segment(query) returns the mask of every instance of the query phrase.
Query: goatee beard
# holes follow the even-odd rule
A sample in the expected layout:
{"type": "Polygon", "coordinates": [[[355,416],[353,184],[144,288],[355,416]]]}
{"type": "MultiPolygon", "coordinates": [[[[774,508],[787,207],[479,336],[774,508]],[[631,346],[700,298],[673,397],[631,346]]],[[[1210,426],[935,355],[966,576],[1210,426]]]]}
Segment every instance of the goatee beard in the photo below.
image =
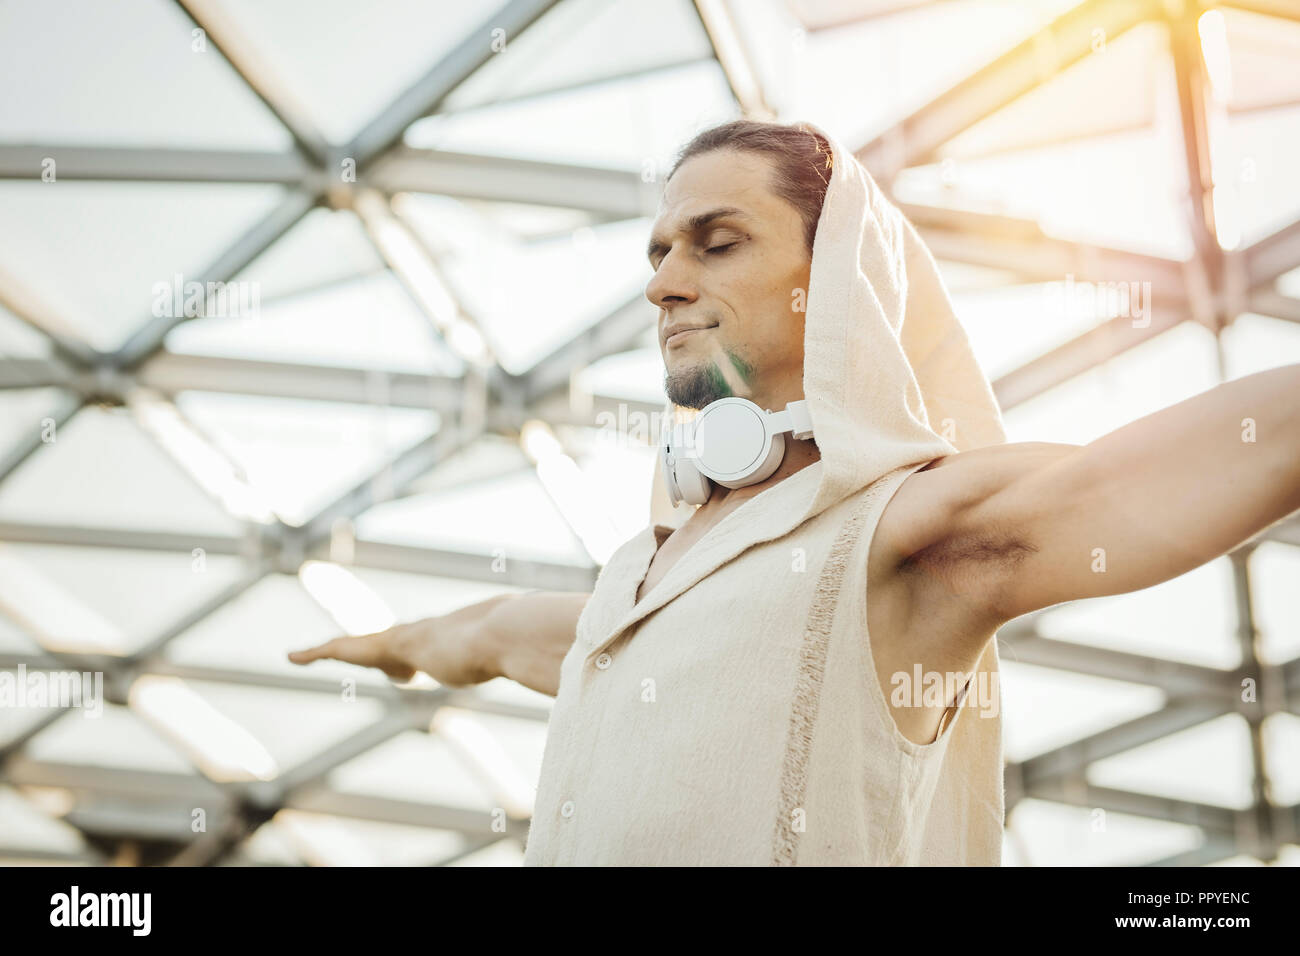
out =
{"type": "Polygon", "coordinates": [[[734,394],[720,370],[712,362],[703,365],[695,366],[673,373],[666,373],[664,387],[668,399],[679,407],[702,409],[710,403],[734,394]]]}

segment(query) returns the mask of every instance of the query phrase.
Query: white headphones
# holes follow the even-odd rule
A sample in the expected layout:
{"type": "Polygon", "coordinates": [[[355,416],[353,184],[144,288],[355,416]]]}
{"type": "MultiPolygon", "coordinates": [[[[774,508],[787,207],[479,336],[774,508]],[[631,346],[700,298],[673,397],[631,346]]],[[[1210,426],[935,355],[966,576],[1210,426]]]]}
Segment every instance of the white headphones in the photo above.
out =
{"type": "Polygon", "coordinates": [[[711,493],[710,481],[732,489],[755,484],[769,477],[779,466],[785,451],[784,433],[789,432],[796,439],[810,439],[814,428],[804,400],[791,401],[782,412],[773,413],[744,398],[728,397],[709,403],[692,421],[673,425],[662,437],[659,462],[673,508],[683,500],[696,506],[706,503],[711,493]]]}

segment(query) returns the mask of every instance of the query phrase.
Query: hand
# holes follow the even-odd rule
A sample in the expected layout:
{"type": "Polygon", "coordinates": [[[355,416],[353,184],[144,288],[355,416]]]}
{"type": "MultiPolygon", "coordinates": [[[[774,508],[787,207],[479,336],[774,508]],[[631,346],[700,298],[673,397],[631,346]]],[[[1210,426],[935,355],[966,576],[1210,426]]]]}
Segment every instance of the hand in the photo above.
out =
{"type": "Polygon", "coordinates": [[[400,624],[383,631],[357,636],[342,636],[310,648],[289,653],[288,657],[291,662],[302,665],[321,659],[333,659],[361,666],[375,667],[381,670],[391,679],[401,682],[410,681],[415,675],[416,671],[398,652],[397,630],[409,626],[400,624]]]}
{"type": "Polygon", "coordinates": [[[394,681],[403,682],[411,680],[418,671],[423,671],[445,686],[460,687],[482,682],[497,676],[474,653],[479,643],[471,637],[478,632],[476,625],[484,613],[478,605],[450,614],[397,625],[373,634],[339,637],[312,648],[290,653],[289,660],[300,665],[319,659],[334,659],[357,665],[378,668],[394,681]]]}

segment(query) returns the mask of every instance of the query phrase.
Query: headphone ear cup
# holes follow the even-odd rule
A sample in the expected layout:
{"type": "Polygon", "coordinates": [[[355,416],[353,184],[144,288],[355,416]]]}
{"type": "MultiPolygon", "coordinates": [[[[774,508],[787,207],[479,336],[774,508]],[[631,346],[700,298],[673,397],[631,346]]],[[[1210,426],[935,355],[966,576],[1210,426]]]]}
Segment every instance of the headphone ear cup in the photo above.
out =
{"type": "Polygon", "coordinates": [[[695,467],[694,462],[688,459],[684,461],[678,460],[676,471],[677,486],[681,489],[684,500],[693,505],[701,505],[707,502],[711,494],[711,481],[695,467]]]}
{"type": "Polygon", "coordinates": [[[684,501],[694,505],[705,504],[711,495],[711,482],[698,468],[694,459],[694,433],[689,423],[680,423],[674,426],[667,441],[660,447],[660,466],[672,508],[684,501]]]}
{"type": "Polygon", "coordinates": [[[666,446],[661,445],[659,456],[660,473],[671,505],[674,509],[681,502],[682,498],[676,479],[674,468],[669,465],[669,454],[666,446]]]}

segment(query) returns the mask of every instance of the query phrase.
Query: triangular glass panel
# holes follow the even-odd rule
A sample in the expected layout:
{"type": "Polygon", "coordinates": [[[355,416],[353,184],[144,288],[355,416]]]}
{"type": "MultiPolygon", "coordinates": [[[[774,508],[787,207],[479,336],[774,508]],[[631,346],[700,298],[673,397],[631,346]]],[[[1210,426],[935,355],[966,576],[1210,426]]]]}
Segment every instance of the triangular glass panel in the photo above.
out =
{"type": "Polygon", "coordinates": [[[278,204],[284,190],[279,186],[155,183],[43,182],[0,182],[0,203],[7,211],[0,230],[0,257],[59,322],[95,348],[112,351],[153,317],[174,314],[177,298],[183,307],[187,283],[227,282],[230,276],[210,276],[203,272],[278,204]]]}
{"type": "Polygon", "coordinates": [[[285,150],[292,144],[288,132],[211,43],[194,34],[194,26],[178,4],[149,0],[118,0],[110,5],[92,0],[67,0],[55,5],[36,0],[13,0],[0,6],[0,141],[82,145],[285,150]]]}
{"type": "Polygon", "coordinates": [[[42,446],[0,485],[0,521],[57,525],[238,536],[245,527],[214,500],[138,425],[128,410],[90,406],[52,433],[54,440],[42,446]]]}

